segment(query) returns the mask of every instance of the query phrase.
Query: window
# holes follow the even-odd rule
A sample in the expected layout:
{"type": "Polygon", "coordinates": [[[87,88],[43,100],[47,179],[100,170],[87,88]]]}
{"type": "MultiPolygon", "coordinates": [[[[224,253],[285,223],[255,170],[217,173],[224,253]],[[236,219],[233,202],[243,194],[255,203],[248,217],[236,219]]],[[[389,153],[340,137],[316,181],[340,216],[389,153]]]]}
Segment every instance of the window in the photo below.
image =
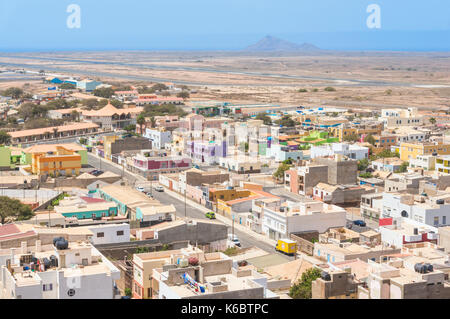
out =
{"type": "Polygon", "coordinates": [[[116,232],[117,236],[123,236],[124,235],[124,231],[122,230],[120,231],[118,231],[116,232]]]}
{"type": "Polygon", "coordinates": [[[52,291],[53,289],[53,285],[51,284],[43,284],[43,291],[52,291]]]}
{"type": "Polygon", "coordinates": [[[439,217],[434,217],[434,225],[437,226],[438,226],[439,222],[439,217]]]}
{"type": "Polygon", "coordinates": [[[442,219],[442,224],[445,225],[446,225],[446,216],[443,216],[442,219]]]}
{"type": "Polygon", "coordinates": [[[97,233],[97,238],[103,238],[104,236],[104,232],[101,232],[97,233]]]}

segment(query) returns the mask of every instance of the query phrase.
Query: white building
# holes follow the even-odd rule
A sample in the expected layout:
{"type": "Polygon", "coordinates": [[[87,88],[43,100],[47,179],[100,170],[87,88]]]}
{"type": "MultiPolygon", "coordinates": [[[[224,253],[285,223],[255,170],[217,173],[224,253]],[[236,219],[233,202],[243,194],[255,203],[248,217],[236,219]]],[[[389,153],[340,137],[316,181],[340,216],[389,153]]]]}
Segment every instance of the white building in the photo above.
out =
{"type": "Polygon", "coordinates": [[[380,226],[378,230],[381,235],[382,242],[396,247],[403,247],[404,244],[410,244],[415,243],[426,242],[430,241],[436,243],[438,238],[438,229],[434,227],[423,224],[407,218],[394,218],[392,224],[388,225],[380,226]]]}
{"type": "Polygon", "coordinates": [[[436,160],[436,156],[430,155],[416,155],[418,156],[414,159],[410,159],[409,162],[409,167],[414,168],[421,168],[427,171],[433,171],[435,170],[436,160]]]}
{"type": "Polygon", "coordinates": [[[317,231],[320,233],[326,232],[329,228],[342,227],[346,225],[346,210],[334,205],[330,205],[317,201],[308,201],[304,202],[288,202],[281,204],[281,202],[276,205],[273,202],[270,206],[266,206],[262,209],[261,218],[262,218],[261,225],[262,233],[273,239],[277,240],[281,238],[288,237],[289,234],[304,231],[317,231]]]}
{"type": "Polygon", "coordinates": [[[155,149],[164,149],[166,143],[170,143],[172,140],[172,135],[170,131],[166,131],[163,129],[156,129],[146,128],[145,131],[144,137],[145,137],[152,141],[152,148],[155,149]]]}
{"type": "Polygon", "coordinates": [[[127,223],[123,223],[121,224],[107,224],[91,226],[86,226],[91,232],[92,230],[93,235],[91,239],[94,245],[102,244],[106,244],[126,242],[130,242],[130,225],[127,223]]]}
{"type": "Polygon", "coordinates": [[[418,115],[418,110],[415,106],[410,108],[404,109],[399,108],[395,109],[382,109],[381,116],[379,119],[379,121],[383,122],[385,128],[395,128],[405,126],[421,126],[423,123],[423,117],[418,115]]]}
{"type": "Polygon", "coordinates": [[[382,214],[384,218],[389,217],[401,217],[408,218],[421,223],[435,227],[445,226],[450,225],[450,194],[428,198],[423,196],[397,193],[383,193],[383,210],[382,214]]]}
{"type": "Polygon", "coordinates": [[[58,249],[53,245],[42,246],[38,239],[35,246],[29,248],[24,241],[21,248],[4,249],[0,251],[0,299],[111,299],[116,298],[118,294],[114,286],[114,281],[120,279],[120,271],[109,261],[89,242],[69,242],[67,249],[58,249]]]}
{"type": "Polygon", "coordinates": [[[363,159],[368,158],[369,154],[369,148],[353,144],[339,143],[333,143],[335,144],[328,145],[316,146],[312,146],[310,150],[311,154],[311,158],[326,157],[333,156],[337,154],[345,156],[354,159],[359,160],[363,159]]]}

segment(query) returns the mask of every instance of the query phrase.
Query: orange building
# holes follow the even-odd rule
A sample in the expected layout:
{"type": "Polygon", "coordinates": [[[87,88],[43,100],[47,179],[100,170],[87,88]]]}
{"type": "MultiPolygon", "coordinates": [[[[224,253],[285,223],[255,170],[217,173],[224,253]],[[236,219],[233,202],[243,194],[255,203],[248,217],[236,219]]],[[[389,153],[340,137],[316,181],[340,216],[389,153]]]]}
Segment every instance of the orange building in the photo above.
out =
{"type": "Polygon", "coordinates": [[[31,169],[32,173],[38,175],[61,176],[74,176],[79,175],[81,167],[81,155],[77,154],[77,153],[62,146],[57,146],[56,151],[50,152],[37,152],[32,154],[31,169]]]}

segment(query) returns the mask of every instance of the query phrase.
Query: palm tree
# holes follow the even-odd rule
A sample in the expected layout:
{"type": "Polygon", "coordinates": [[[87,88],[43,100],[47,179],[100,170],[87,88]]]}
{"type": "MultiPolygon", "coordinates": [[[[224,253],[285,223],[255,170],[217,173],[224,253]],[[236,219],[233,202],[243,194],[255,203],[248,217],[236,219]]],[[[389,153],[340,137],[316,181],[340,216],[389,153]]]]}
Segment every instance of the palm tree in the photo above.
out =
{"type": "Polygon", "coordinates": [[[2,130],[0,132],[0,144],[1,144],[5,145],[10,143],[11,139],[11,137],[6,131],[2,130]]]}
{"type": "Polygon", "coordinates": [[[143,135],[143,126],[146,122],[145,117],[144,118],[143,114],[140,114],[137,119],[137,124],[139,125],[140,129],[140,134],[143,135]]]}

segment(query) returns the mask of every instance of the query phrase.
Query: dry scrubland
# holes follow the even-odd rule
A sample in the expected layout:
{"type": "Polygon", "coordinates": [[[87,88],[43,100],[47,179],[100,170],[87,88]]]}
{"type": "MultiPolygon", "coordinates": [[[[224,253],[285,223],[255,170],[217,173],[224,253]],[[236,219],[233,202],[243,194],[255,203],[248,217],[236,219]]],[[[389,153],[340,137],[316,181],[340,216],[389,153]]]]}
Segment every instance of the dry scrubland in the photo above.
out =
{"type": "MultiPolygon", "coordinates": [[[[256,55],[247,53],[203,52],[104,52],[100,53],[90,52],[81,54],[72,52],[71,53],[23,54],[28,59],[18,58],[19,54],[13,56],[1,55],[0,62],[19,64],[36,68],[65,70],[57,73],[77,74],[66,70],[81,70],[95,74],[102,80],[130,82],[130,76],[156,78],[167,81],[184,82],[193,85],[198,89],[198,93],[191,95],[193,99],[217,99],[240,103],[262,103],[320,105],[373,108],[385,106],[416,106],[423,109],[446,109],[450,107],[450,53],[331,53],[311,55],[265,54],[256,55]],[[329,86],[334,87],[337,91],[327,92],[323,89],[329,86]],[[83,61],[114,63],[112,64],[92,64],[83,61]],[[305,88],[307,92],[297,92],[305,88]],[[52,60],[37,59],[45,57],[52,60]]],[[[34,89],[46,86],[36,81],[27,81],[34,89]]],[[[0,81],[0,88],[11,85],[0,81]]],[[[145,83],[149,85],[150,81],[135,81],[136,84],[145,83]]]]}

